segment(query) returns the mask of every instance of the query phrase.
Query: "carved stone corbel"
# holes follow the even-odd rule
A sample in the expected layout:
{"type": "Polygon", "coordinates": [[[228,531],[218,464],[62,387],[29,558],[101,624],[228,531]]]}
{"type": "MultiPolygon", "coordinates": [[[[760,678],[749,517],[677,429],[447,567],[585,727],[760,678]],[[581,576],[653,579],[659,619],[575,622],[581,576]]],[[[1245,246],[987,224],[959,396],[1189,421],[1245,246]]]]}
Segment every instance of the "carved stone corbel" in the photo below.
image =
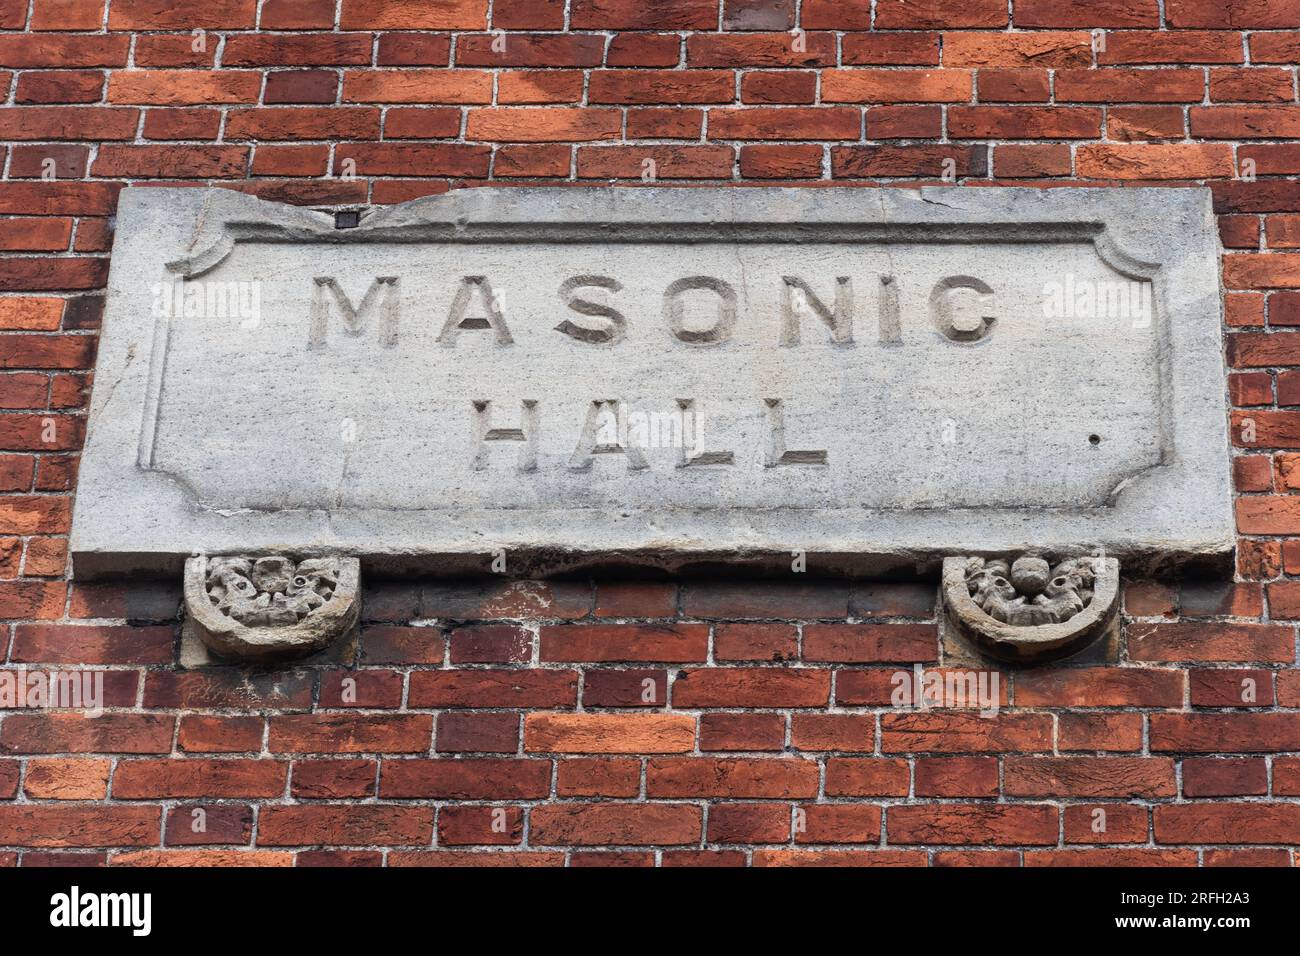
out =
{"type": "Polygon", "coordinates": [[[1041,663],[1074,654],[1105,634],[1115,622],[1119,590],[1119,565],[1117,559],[1087,556],[1063,560],[1053,566],[1041,555],[1025,554],[1011,559],[950,556],[944,560],[942,590],[948,622],[982,652],[1004,661],[1024,665],[1041,663]]]}
{"type": "Polygon", "coordinates": [[[348,557],[309,558],[301,560],[277,554],[258,556],[232,555],[190,558],[186,561],[184,587],[186,626],[207,648],[220,657],[252,662],[265,662],[306,656],[321,651],[355,627],[359,613],[360,577],[359,560],[348,557]]]}

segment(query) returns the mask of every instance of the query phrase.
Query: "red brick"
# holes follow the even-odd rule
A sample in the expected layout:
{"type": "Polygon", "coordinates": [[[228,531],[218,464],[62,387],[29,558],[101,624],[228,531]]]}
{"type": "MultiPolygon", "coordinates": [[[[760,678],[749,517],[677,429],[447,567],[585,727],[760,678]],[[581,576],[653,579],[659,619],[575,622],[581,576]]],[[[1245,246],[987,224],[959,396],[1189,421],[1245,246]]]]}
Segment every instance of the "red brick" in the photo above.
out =
{"type": "Polygon", "coordinates": [[[487,0],[440,0],[435,4],[413,0],[343,0],[340,16],[340,26],[345,29],[428,29],[451,30],[482,29],[487,26],[487,0]]]}
{"type": "Polygon", "coordinates": [[[398,708],[401,703],[403,684],[402,674],[392,671],[368,669],[364,670],[347,670],[325,671],[320,674],[318,698],[320,708],[365,708],[369,709],[398,708]]]}
{"type": "Polygon", "coordinates": [[[909,771],[907,761],[902,759],[874,758],[851,758],[831,757],[826,760],[825,792],[827,796],[878,797],[891,796],[907,796],[909,784],[909,771]]]}
{"type": "Polygon", "coordinates": [[[552,707],[575,706],[577,701],[577,672],[569,670],[533,670],[527,671],[470,669],[447,671],[414,671],[409,678],[408,707],[552,707]]]}
{"type": "Polygon", "coordinates": [[[532,810],[530,816],[530,843],[537,846],[678,845],[698,843],[702,834],[701,808],[685,804],[619,803],[566,803],[539,806],[532,810]]]}
{"type": "Polygon", "coordinates": [[[172,715],[105,713],[93,718],[79,714],[54,712],[38,714],[9,714],[0,727],[0,751],[8,753],[165,753],[170,752],[175,719],[172,715]]]}
{"type": "MultiPolygon", "coordinates": [[[[435,35],[420,33],[385,33],[380,36],[375,62],[380,66],[450,66],[450,37],[446,35],[435,35]]],[[[368,62],[364,58],[355,62],[362,63],[368,62]]]]}
{"type": "Polygon", "coordinates": [[[753,853],[753,867],[922,867],[927,865],[926,853],[881,849],[859,850],[822,850],[760,849],[753,853]]]}
{"type": "Polygon", "coordinates": [[[1271,671],[1260,669],[1234,669],[1193,670],[1189,675],[1192,705],[1210,707],[1266,707],[1274,704],[1273,675],[1271,671]]]}
{"type": "Polygon", "coordinates": [[[20,74],[14,97],[16,103],[56,104],[93,103],[100,99],[105,75],[99,71],[30,71],[20,74]]]}
{"type": "Polygon", "coordinates": [[[774,139],[797,140],[857,140],[861,131],[861,113],[859,109],[847,107],[752,107],[743,109],[717,108],[710,111],[710,137],[719,140],[759,140],[774,139]]]}
{"type": "Polygon", "coordinates": [[[371,57],[371,36],[363,33],[327,33],[285,36],[261,34],[245,34],[228,37],[223,50],[222,62],[226,67],[269,66],[279,67],[368,65],[371,57]]]}
{"type": "Polygon", "coordinates": [[[1074,844],[1145,843],[1148,837],[1149,823],[1149,812],[1146,807],[1129,804],[1108,803],[1100,805],[1086,805],[1076,804],[1066,806],[1064,814],[1064,842],[1074,844]]]}
{"type": "Polygon", "coordinates": [[[254,71],[204,70],[189,70],[183,71],[133,70],[114,72],[110,78],[106,98],[111,103],[163,105],[231,104],[256,102],[261,86],[261,75],[254,71]]]}
{"type": "Polygon", "coordinates": [[[948,111],[950,136],[957,139],[973,138],[978,139],[1084,139],[1095,138],[1100,134],[1101,116],[1100,110],[1086,107],[976,106],[951,106],[948,111]]]}
{"type": "Polygon", "coordinates": [[[681,671],[673,685],[673,700],[676,707],[815,707],[827,705],[830,692],[830,672],[822,670],[774,668],[719,668],[681,671]]]}
{"type": "Polygon", "coordinates": [[[1139,714],[1128,713],[1110,714],[1082,713],[1062,713],[1058,719],[1058,749],[1063,752],[1080,751],[1135,751],[1143,746],[1143,717],[1139,714]]]}
{"type": "MultiPolygon", "coordinates": [[[[253,809],[245,804],[214,804],[210,805],[178,805],[169,810],[165,827],[164,840],[168,846],[187,846],[220,844],[227,845],[235,844],[244,845],[251,843],[253,816],[253,809]]],[[[116,866],[121,858],[120,854],[113,859],[116,866]]]]}
{"type": "Polygon", "coordinates": [[[147,708],[203,709],[222,708],[269,708],[305,710],[310,707],[312,696],[312,677],[305,671],[249,675],[232,668],[212,668],[192,671],[152,671],[147,674],[143,702],[147,708]]]}
{"type": "Polygon", "coordinates": [[[1092,62],[1092,35],[1087,32],[1019,32],[1009,33],[953,32],[943,34],[943,61],[946,67],[1024,67],[1041,68],[1087,66],[1092,62]]]}
{"type": "MultiPolygon", "coordinates": [[[[1273,377],[1266,372],[1257,373],[1233,373],[1229,375],[1229,388],[1231,403],[1236,406],[1269,405],[1274,401],[1273,377]]],[[[1300,396],[1300,391],[1296,391],[1295,395],[1300,396]]],[[[1294,404],[1288,402],[1283,404],[1294,404]]]]}
{"type": "Polygon", "coordinates": [[[1184,678],[1181,670],[1149,668],[1088,667],[1026,671],[1016,675],[1015,702],[1018,707],[1156,707],[1179,708],[1183,701],[1184,678]]]}
{"type": "Polygon", "coordinates": [[[523,811],[517,807],[481,806],[445,806],[438,812],[438,840],[441,845],[516,845],[522,842],[523,830],[523,811]]]}
{"type": "Polygon", "coordinates": [[[492,27],[499,29],[559,29],[563,27],[565,2],[561,0],[495,0],[492,9],[492,27]]]}
{"type": "Polygon", "coordinates": [[[570,174],[571,152],[569,146],[557,144],[533,146],[504,146],[496,149],[493,165],[493,176],[497,178],[530,177],[566,177],[570,174]]]}
{"type": "Polygon", "coordinates": [[[1115,848],[1094,848],[1085,850],[1076,849],[1031,851],[1024,853],[1024,866],[1029,867],[1171,867],[1175,866],[1190,867],[1196,866],[1198,856],[1192,851],[1115,848]]]}
{"type": "MultiPolygon", "coordinates": [[[[826,33],[804,33],[801,45],[795,43],[796,35],[789,33],[771,34],[696,34],[688,37],[686,43],[687,64],[692,67],[789,67],[832,66],[836,63],[834,35],[826,33]]],[[[805,27],[809,26],[805,10],[805,27]]]]}
{"type": "Polygon", "coordinates": [[[999,789],[998,759],[990,757],[931,757],[916,759],[915,764],[915,792],[917,796],[960,797],[996,797],[999,789]]]}
{"type": "Polygon", "coordinates": [[[881,749],[886,752],[996,752],[1006,750],[1031,752],[1051,750],[1052,718],[1045,714],[1001,714],[991,717],[962,713],[913,712],[881,714],[881,749]]]}
{"type": "Polygon", "coordinates": [[[1300,137],[1300,107],[1271,105],[1264,107],[1214,106],[1206,107],[1191,107],[1190,112],[1191,132],[1194,137],[1215,139],[1288,138],[1300,137]]]}
{"type": "Polygon", "coordinates": [[[505,142],[557,142],[617,139],[621,131],[621,115],[619,110],[606,108],[507,108],[474,109],[469,112],[466,138],[472,140],[497,140],[505,142]]]}
{"type": "Polygon", "coordinates": [[[675,583],[638,582],[610,582],[597,585],[595,616],[626,618],[673,617],[677,612],[678,587],[675,583]]]}
{"type": "Polygon", "coordinates": [[[1097,51],[1098,64],[1130,64],[1243,63],[1241,33],[1226,31],[1189,31],[1108,30],[1105,34],[1105,48],[1097,51]]]}
{"type": "MultiPolygon", "coordinates": [[[[136,67],[191,68],[212,67],[215,63],[218,43],[207,41],[207,37],[203,37],[203,42],[196,47],[196,36],[188,33],[171,34],[148,34],[137,36],[133,62],[136,67]]],[[[235,65],[226,60],[228,65],[235,65]]]]}
{"type": "Polygon", "coordinates": [[[323,176],[327,172],[329,148],[326,144],[296,146],[277,146],[273,145],[259,146],[253,158],[251,173],[255,176],[323,176]]]}
{"type": "Polygon", "coordinates": [[[1076,151],[1076,174],[1082,178],[1155,180],[1164,179],[1198,179],[1233,176],[1234,168],[1231,148],[1224,144],[1117,145],[1108,144],[1081,145],[1076,151]]]}
{"type": "Polygon", "coordinates": [[[632,669],[620,668],[616,670],[588,670],[584,677],[582,699],[584,708],[601,707],[663,707],[668,699],[668,675],[666,670],[632,669]]]}
{"type": "Polygon", "coordinates": [[[376,752],[383,753],[406,752],[427,752],[432,741],[432,717],[418,715],[383,715],[312,714],[271,716],[269,746],[272,752],[376,752]]]}
{"type": "Polygon", "coordinates": [[[1300,713],[1265,713],[1153,714],[1150,718],[1150,747],[1151,751],[1196,753],[1239,752],[1243,753],[1300,750],[1300,713]]]}
{"type": "Polygon", "coordinates": [[[852,33],[844,35],[842,41],[843,64],[848,65],[913,66],[937,66],[939,62],[939,36],[935,33],[902,32],[898,33],[874,32],[868,33],[852,33]]]}
{"type": "Polygon", "coordinates": [[[996,0],[974,0],[956,7],[944,0],[877,0],[873,24],[875,29],[953,28],[1008,26],[1009,20],[1007,6],[996,0]]]}
{"type": "Polygon", "coordinates": [[[294,797],[300,799],[332,799],[361,798],[374,796],[377,764],[374,760],[295,760],[292,767],[291,790],[294,797]]]}
{"type": "Polygon", "coordinates": [[[680,662],[704,661],[707,657],[709,626],[700,624],[568,624],[542,627],[540,635],[540,653],[542,662],[615,662],[619,661],[680,662]]]}
{"type": "MultiPolygon", "coordinates": [[[[1255,33],[1250,35],[1249,40],[1252,63],[1270,63],[1293,64],[1300,56],[1300,32],[1278,32],[1274,33],[1255,33]]],[[[1226,35],[1236,37],[1235,32],[1226,35]]]]}
{"type": "Polygon", "coordinates": [[[288,775],[288,763],[270,760],[188,758],[160,760],[126,760],[119,762],[113,777],[112,790],[115,798],[130,799],[192,798],[199,797],[232,798],[268,798],[283,795],[288,775]]]}
{"type": "Polygon", "coordinates": [[[1157,843],[1203,843],[1226,844],[1275,843],[1300,844],[1300,804],[1217,803],[1157,806],[1154,811],[1154,834],[1157,843]]]}
{"type": "Polygon", "coordinates": [[[166,664],[172,661],[176,637],[171,627],[145,627],[45,624],[31,624],[16,626],[10,661],[27,663],[124,664],[166,664]]]}
{"type": "Polygon", "coordinates": [[[297,103],[334,103],[338,89],[338,77],[335,72],[326,70],[299,70],[295,71],[278,71],[268,74],[261,101],[270,104],[297,103]]]}
{"type": "Polygon", "coordinates": [[[1275,625],[1202,623],[1179,622],[1155,624],[1135,623],[1128,630],[1129,655],[1134,661],[1213,661],[1246,662],[1264,661],[1293,662],[1295,657],[1293,628],[1275,625]]]}
{"type": "Polygon", "coordinates": [[[1265,762],[1261,759],[1237,759],[1187,758],[1182,763],[1183,795],[1189,798],[1235,796],[1257,796],[1266,794],[1268,790],[1268,774],[1265,762]]]}
{"type": "Polygon", "coordinates": [[[882,815],[881,808],[869,805],[851,804],[828,805],[808,804],[796,808],[796,820],[795,837],[797,844],[815,844],[876,843],[880,840],[882,815]]]}
{"type": "Polygon", "coordinates": [[[55,179],[79,179],[85,176],[88,166],[89,148],[83,145],[46,143],[38,145],[15,145],[11,148],[10,179],[37,179],[51,173],[55,179]]]}
{"type": "Polygon", "coordinates": [[[707,841],[712,844],[770,844],[787,843],[791,835],[791,808],[786,804],[733,803],[713,805],[710,809],[707,827],[707,841]]]}
{"type": "Polygon", "coordinates": [[[1293,28],[1300,19],[1300,5],[1294,0],[1270,0],[1266,3],[1258,0],[1228,0],[1224,2],[1209,0],[1167,0],[1166,17],[1169,26],[1177,28],[1293,28]]]}
{"type": "Polygon", "coordinates": [[[629,33],[615,35],[610,41],[605,54],[605,64],[612,67],[670,67],[679,65],[681,41],[676,34],[651,34],[629,33]]]}
{"type": "Polygon", "coordinates": [[[237,178],[244,176],[248,162],[248,148],[241,146],[123,146],[101,145],[92,170],[94,175],[130,178],[237,178]]]}
{"type": "Polygon", "coordinates": [[[748,104],[811,104],[816,100],[817,74],[812,72],[798,71],[750,71],[742,75],[741,82],[741,101],[748,104]]]}
{"type": "Polygon", "coordinates": [[[855,69],[851,70],[825,70],[822,74],[822,98],[824,102],[856,102],[860,103],[921,102],[955,103],[968,102],[972,95],[973,75],[969,70],[947,69],[939,70],[855,69]]]}
{"type": "Polygon", "coordinates": [[[57,806],[31,804],[27,805],[0,805],[0,841],[7,845],[43,847],[108,847],[157,845],[161,839],[161,810],[157,807],[73,805],[57,806]]]}
{"type": "Polygon", "coordinates": [[[556,794],[561,797],[637,797],[640,787],[640,761],[632,758],[586,758],[580,757],[557,761],[556,794]]]}
{"type": "Polygon", "coordinates": [[[960,804],[893,806],[887,812],[886,825],[891,843],[908,844],[919,843],[1001,845],[1054,845],[1058,837],[1058,812],[1054,806],[1028,804],[1014,805],[960,804]]]}
{"type": "Polygon", "coordinates": [[[1176,796],[1173,760],[1165,758],[1009,757],[1004,761],[1003,784],[1005,795],[1020,797],[1150,798],[1176,796]]]}
{"type": "Polygon", "coordinates": [[[110,30],[217,29],[251,29],[255,24],[257,0],[213,0],[196,9],[184,9],[154,0],[113,0],[110,8],[108,25],[110,30]]]}
{"type": "Polygon", "coordinates": [[[699,749],[706,752],[729,751],[779,751],[785,747],[785,718],[778,714],[705,713],[700,716],[700,734],[699,749]]]}
{"type": "Polygon", "coordinates": [[[491,103],[492,94],[492,75],[485,71],[424,69],[405,69],[401,70],[351,70],[344,73],[342,101],[352,103],[418,103],[473,104],[491,103]]]}
{"type": "Polygon", "coordinates": [[[1064,144],[1054,145],[998,145],[994,151],[994,175],[1003,178],[1034,178],[1042,176],[1069,176],[1072,169],[1072,159],[1069,146],[1064,144]]]}
{"type": "MultiPolygon", "coordinates": [[[[27,106],[6,109],[0,116],[0,137],[6,140],[81,140],[86,138],[87,131],[93,129],[97,140],[126,140],[134,138],[139,119],[139,110],[135,108],[96,106],[61,106],[57,107],[27,106]]],[[[89,183],[80,188],[97,188],[89,183]]]]}
{"type": "Polygon", "coordinates": [[[656,753],[687,752],[694,749],[696,721],[693,716],[682,714],[574,714],[532,713],[525,716],[524,747],[529,752],[580,753],[656,753]]]}
{"type": "Polygon", "coordinates": [[[264,721],[261,717],[182,715],[178,737],[178,745],[181,750],[189,752],[246,752],[259,751],[262,744],[264,721]]]}
{"type": "Polygon", "coordinates": [[[704,757],[665,757],[648,759],[646,767],[646,787],[648,797],[691,798],[714,797],[749,798],[805,798],[816,796],[819,775],[817,765],[814,761],[782,758],[704,757]]]}
{"type": "Polygon", "coordinates": [[[320,29],[328,29],[333,25],[334,5],[330,0],[265,0],[262,7],[258,26],[265,30],[320,29]]]}
{"type": "Polygon", "coordinates": [[[1112,68],[1108,69],[1071,69],[1057,70],[1055,78],[1055,94],[1058,102],[1110,103],[1125,102],[1158,102],[1199,103],[1203,99],[1205,81],[1203,71],[1192,69],[1171,69],[1165,70],[1112,68]]]}
{"type": "Polygon", "coordinates": [[[962,177],[974,175],[983,176],[986,171],[986,149],[982,146],[970,147],[935,145],[899,145],[895,146],[834,146],[830,148],[832,176],[836,178],[856,177],[923,176],[936,178],[951,174],[962,177]]]}
{"type": "Polygon", "coordinates": [[[85,67],[121,67],[126,65],[131,37],[127,35],[86,34],[72,35],[55,35],[9,34],[0,36],[0,66],[18,68],[60,67],[64,68],[85,67]]]}
{"type": "Polygon", "coordinates": [[[916,624],[809,624],[804,627],[803,642],[803,658],[808,661],[847,663],[907,663],[936,660],[938,653],[937,629],[934,625],[916,624]]]}
{"type": "Polygon", "coordinates": [[[371,107],[263,107],[255,109],[240,109],[229,111],[225,129],[225,138],[236,140],[325,140],[376,139],[379,134],[380,110],[371,107]]]}
{"type": "Polygon", "coordinates": [[[431,842],[433,831],[433,808],[424,806],[352,805],[324,805],[266,806],[261,811],[258,827],[258,844],[264,846],[333,845],[346,846],[371,846],[426,845],[431,842]]]}
{"type": "Polygon", "coordinates": [[[550,793],[551,764],[550,760],[485,758],[463,759],[385,759],[380,770],[380,796],[385,799],[424,798],[455,800],[476,800],[537,799],[550,793]]]}
{"type": "Polygon", "coordinates": [[[335,172],[341,172],[346,161],[351,160],[357,175],[400,175],[418,167],[427,175],[443,176],[486,177],[490,160],[490,147],[461,144],[404,144],[385,143],[381,144],[350,144],[337,146],[335,150],[335,172]]]}
{"type": "Polygon", "coordinates": [[[585,30],[636,29],[655,30],[680,30],[715,29],[719,26],[718,5],[712,0],[570,0],[570,25],[572,29],[585,30]]]}
{"type": "Polygon", "coordinates": [[[1050,99],[1051,91],[1049,75],[1046,70],[1024,69],[985,69],[978,72],[977,79],[978,99],[983,102],[1045,102],[1050,99]]]}
{"type": "Polygon", "coordinates": [[[748,179],[782,179],[821,178],[824,150],[818,145],[797,146],[775,145],[754,145],[742,147],[740,153],[740,172],[742,177],[748,179]]]}
{"type": "Polygon", "coordinates": [[[713,179],[730,179],[735,161],[734,150],[728,146],[673,146],[580,146],[577,155],[577,171],[579,178],[622,179],[713,179]]]}
{"type": "Polygon", "coordinates": [[[871,25],[871,0],[804,0],[801,11],[801,24],[805,29],[867,30],[871,25]]]}
{"type": "Polygon", "coordinates": [[[818,714],[800,713],[792,716],[791,741],[794,749],[806,751],[870,752],[874,745],[874,718],[870,715],[842,714],[818,714]]]}

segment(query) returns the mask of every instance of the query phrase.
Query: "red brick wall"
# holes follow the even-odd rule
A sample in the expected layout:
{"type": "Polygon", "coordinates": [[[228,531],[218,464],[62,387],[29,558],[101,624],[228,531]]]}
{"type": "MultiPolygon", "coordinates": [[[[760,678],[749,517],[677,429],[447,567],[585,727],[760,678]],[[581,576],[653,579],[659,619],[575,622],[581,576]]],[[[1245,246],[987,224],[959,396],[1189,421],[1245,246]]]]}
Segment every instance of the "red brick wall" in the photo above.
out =
{"type": "Polygon", "coordinates": [[[1300,3],[1295,0],[801,0],[492,0],[131,0],[0,0],[0,151],[0,626],[10,667],[103,667],[109,714],[6,710],[0,717],[0,861],[27,865],[46,862],[663,863],[1291,864],[1300,836],[1300,672],[1295,668],[1300,572],[1300,371],[1300,214],[1300,3]],[[117,191],[127,182],[211,182],[295,203],[385,203],[483,182],[569,184],[639,179],[649,158],[660,181],[789,182],[820,186],[935,183],[950,159],[961,185],[1207,182],[1221,214],[1233,415],[1255,421],[1255,447],[1234,450],[1241,535],[1235,578],[1128,583],[1123,664],[1007,675],[1004,707],[990,719],[955,710],[906,711],[889,706],[890,674],[936,660],[935,582],[842,584],[789,581],[372,582],[355,669],[299,666],[262,674],[176,668],[179,582],[72,583],[66,544],[117,191]],[[207,809],[206,833],[190,826],[195,806],[207,809]],[[356,678],[356,703],[343,702],[344,677],[356,678]],[[1258,699],[1242,702],[1242,679],[1255,680],[1258,699]]]}

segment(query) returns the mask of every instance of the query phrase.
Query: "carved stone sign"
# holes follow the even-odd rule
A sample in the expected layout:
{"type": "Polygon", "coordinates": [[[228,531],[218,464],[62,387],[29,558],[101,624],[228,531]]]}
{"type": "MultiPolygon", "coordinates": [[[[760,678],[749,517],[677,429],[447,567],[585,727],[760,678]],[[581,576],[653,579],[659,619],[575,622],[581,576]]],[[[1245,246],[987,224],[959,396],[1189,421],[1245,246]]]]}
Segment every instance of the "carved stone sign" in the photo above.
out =
{"type": "Polygon", "coordinates": [[[334,216],[217,189],[136,188],[123,192],[72,544],[77,574],[178,566],[190,554],[352,554],[376,568],[487,568],[495,554],[512,567],[631,557],[663,563],[804,551],[866,570],[936,565],[940,555],[1040,550],[1062,556],[1104,549],[1130,567],[1225,555],[1232,545],[1216,231],[1205,189],[491,189],[459,191],[368,213],[356,228],[337,229],[334,216]]]}

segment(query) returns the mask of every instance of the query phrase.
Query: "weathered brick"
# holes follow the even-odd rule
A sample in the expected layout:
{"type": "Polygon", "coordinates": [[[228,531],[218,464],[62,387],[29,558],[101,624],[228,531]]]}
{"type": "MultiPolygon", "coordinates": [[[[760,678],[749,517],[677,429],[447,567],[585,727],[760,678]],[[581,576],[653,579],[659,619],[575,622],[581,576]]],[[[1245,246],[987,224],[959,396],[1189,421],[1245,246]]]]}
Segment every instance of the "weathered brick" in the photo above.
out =
{"type": "Polygon", "coordinates": [[[621,803],[565,803],[536,807],[530,814],[531,843],[538,846],[677,845],[697,843],[701,837],[703,828],[700,807],[686,804],[621,803]]]}
{"type": "Polygon", "coordinates": [[[114,797],[121,799],[157,799],[161,798],[230,797],[263,798],[280,796],[284,791],[288,775],[288,763],[278,761],[223,758],[219,759],[188,758],[161,760],[125,760],[120,762],[115,771],[112,785],[114,797]]]}
{"type": "Polygon", "coordinates": [[[525,716],[524,731],[524,749],[529,752],[576,753],[667,753],[692,751],[695,744],[696,718],[683,714],[590,714],[532,713],[525,716]]]}
{"type": "Polygon", "coordinates": [[[666,757],[648,759],[646,767],[647,796],[653,797],[699,798],[704,797],[771,798],[811,797],[816,795],[818,784],[818,769],[815,761],[796,759],[724,757],[666,757]]]}

